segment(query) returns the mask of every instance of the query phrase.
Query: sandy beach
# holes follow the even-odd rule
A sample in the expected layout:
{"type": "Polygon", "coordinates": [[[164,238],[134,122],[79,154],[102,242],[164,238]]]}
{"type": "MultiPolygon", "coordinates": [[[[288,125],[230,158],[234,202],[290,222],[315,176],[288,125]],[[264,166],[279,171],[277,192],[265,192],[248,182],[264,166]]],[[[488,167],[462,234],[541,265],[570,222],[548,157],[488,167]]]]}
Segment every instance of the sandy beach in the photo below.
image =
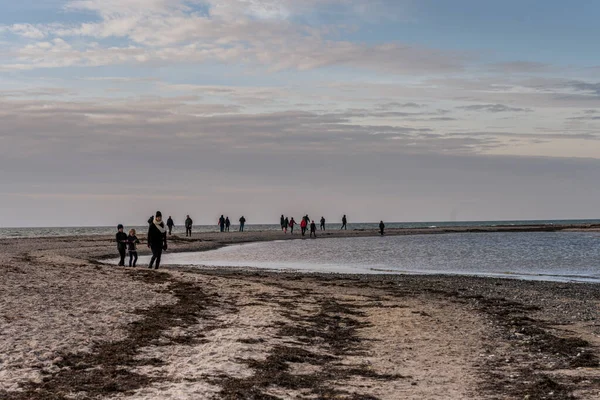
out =
{"type": "MultiPolygon", "coordinates": [[[[600,399],[600,285],[453,276],[303,274],[217,268],[162,268],[156,271],[109,266],[97,261],[117,256],[112,236],[0,239],[0,399],[325,399],[600,399]]],[[[195,234],[191,239],[174,235],[169,242],[171,252],[211,250],[229,244],[292,238],[279,232],[195,234]]],[[[515,227],[396,230],[387,234],[439,234],[453,232],[598,229],[578,226],[515,227]]],[[[368,236],[377,234],[370,231],[332,231],[326,237],[368,236]]],[[[142,255],[148,251],[142,243],[142,255]]]]}

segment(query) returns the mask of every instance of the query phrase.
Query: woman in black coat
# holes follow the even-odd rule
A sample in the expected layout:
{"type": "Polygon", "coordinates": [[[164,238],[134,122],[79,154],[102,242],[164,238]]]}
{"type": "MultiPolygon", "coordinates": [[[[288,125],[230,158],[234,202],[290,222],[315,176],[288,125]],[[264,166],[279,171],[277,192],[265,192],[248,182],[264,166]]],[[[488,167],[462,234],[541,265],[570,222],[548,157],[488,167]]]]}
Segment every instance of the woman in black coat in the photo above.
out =
{"type": "Polygon", "coordinates": [[[163,221],[161,212],[157,210],[155,217],[148,219],[149,226],[148,235],[148,246],[152,251],[152,256],[149,267],[151,270],[155,264],[155,269],[159,268],[161,259],[162,251],[167,249],[167,230],[163,221]]]}

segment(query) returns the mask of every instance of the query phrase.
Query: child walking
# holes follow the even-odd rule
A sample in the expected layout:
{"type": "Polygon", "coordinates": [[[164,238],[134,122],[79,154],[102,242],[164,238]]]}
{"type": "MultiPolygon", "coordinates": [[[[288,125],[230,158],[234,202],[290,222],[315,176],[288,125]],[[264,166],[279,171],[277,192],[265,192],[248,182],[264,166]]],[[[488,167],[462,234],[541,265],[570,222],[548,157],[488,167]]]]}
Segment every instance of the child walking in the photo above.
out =
{"type": "Polygon", "coordinates": [[[120,257],[120,260],[118,266],[125,266],[125,261],[127,241],[127,236],[123,231],[124,228],[122,224],[119,224],[117,228],[118,230],[116,237],[117,246],[120,257]]]}
{"type": "Polygon", "coordinates": [[[316,234],[316,225],[314,221],[315,220],[313,220],[310,225],[310,237],[313,237],[313,234],[315,238],[317,237],[316,234]]]}
{"type": "Polygon", "coordinates": [[[138,259],[137,246],[140,242],[136,235],[136,230],[132,228],[129,232],[129,237],[128,235],[127,239],[129,254],[129,267],[136,267],[136,264],[138,259]]]}

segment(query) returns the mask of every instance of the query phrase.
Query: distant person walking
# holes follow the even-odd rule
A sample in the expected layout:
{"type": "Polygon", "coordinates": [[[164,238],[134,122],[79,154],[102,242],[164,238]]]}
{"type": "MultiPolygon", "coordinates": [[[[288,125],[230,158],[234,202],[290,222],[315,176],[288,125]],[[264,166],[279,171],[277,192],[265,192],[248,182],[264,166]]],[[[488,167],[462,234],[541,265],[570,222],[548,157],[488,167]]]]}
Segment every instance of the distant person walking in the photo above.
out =
{"type": "Polygon", "coordinates": [[[287,225],[285,221],[284,215],[282,214],[280,218],[280,225],[283,232],[284,230],[284,233],[287,229],[287,225]]]}
{"type": "Polygon", "coordinates": [[[239,232],[244,232],[244,228],[246,220],[244,216],[242,216],[239,220],[240,225],[239,228],[239,232]]]}
{"type": "Polygon", "coordinates": [[[325,225],[326,221],[324,217],[322,217],[320,221],[320,230],[326,230],[325,225]]]}
{"type": "Polygon", "coordinates": [[[223,215],[222,214],[218,221],[218,224],[220,228],[220,232],[224,232],[225,228],[225,219],[223,215]]]}
{"type": "Polygon", "coordinates": [[[187,217],[185,221],[186,235],[186,237],[190,236],[191,238],[192,234],[192,231],[193,221],[188,214],[187,217]]]}
{"type": "Polygon", "coordinates": [[[308,214],[304,216],[305,221],[306,220],[307,226],[308,228],[308,224],[309,226],[311,220],[310,219],[308,215],[308,214]]]}
{"type": "Polygon", "coordinates": [[[313,237],[313,235],[316,239],[316,225],[314,221],[312,221],[310,225],[310,237],[313,237]]]}
{"type": "Polygon", "coordinates": [[[167,233],[164,222],[162,220],[162,215],[160,211],[157,211],[155,217],[148,219],[149,226],[148,233],[148,246],[152,251],[152,257],[150,261],[149,267],[151,270],[155,264],[155,269],[159,269],[162,253],[162,252],[167,250],[167,233]]]}
{"type": "Polygon", "coordinates": [[[172,234],[172,230],[174,226],[174,222],[171,216],[170,215],[167,221],[168,233],[170,235],[172,234]]]}
{"type": "Polygon", "coordinates": [[[304,217],[301,221],[300,225],[301,229],[301,235],[304,236],[305,236],[305,232],[306,234],[308,224],[305,218],[304,217]]]}
{"type": "Polygon", "coordinates": [[[297,226],[297,224],[293,217],[292,216],[289,222],[290,230],[290,231],[293,236],[294,227],[296,224],[297,226]]]}
{"type": "Polygon", "coordinates": [[[345,214],[342,219],[342,228],[341,226],[340,230],[344,229],[342,230],[347,230],[347,218],[345,214]]]}
{"type": "Polygon", "coordinates": [[[284,221],[284,233],[287,234],[287,229],[289,225],[290,222],[288,217],[286,217],[284,221]]]}
{"type": "Polygon", "coordinates": [[[225,228],[226,232],[230,232],[230,229],[231,223],[227,215],[225,222],[225,228]]]}
{"type": "Polygon", "coordinates": [[[119,224],[117,228],[118,230],[116,237],[117,246],[120,257],[120,260],[118,266],[125,266],[125,261],[127,241],[127,234],[125,234],[123,230],[124,228],[122,224],[119,224]]]}
{"type": "Polygon", "coordinates": [[[136,267],[137,261],[138,259],[137,246],[140,242],[136,235],[136,229],[131,229],[127,238],[129,255],[129,267],[136,267]]]}
{"type": "Polygon", "coordinates": [[[380,221],[379,225],[380,235],[383,236],[384,234],[385,225],[383,221],[380,221]]]}

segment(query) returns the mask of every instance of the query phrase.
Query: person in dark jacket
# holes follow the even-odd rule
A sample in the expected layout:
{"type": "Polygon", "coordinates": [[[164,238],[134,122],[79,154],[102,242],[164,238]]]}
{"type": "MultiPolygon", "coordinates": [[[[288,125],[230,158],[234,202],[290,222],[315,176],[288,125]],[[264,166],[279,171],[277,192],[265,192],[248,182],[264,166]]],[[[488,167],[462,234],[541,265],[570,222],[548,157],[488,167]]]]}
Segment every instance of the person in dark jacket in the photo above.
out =
{"type": "Polygon", "coordinates": [[[226,232],[230,232],[230,227],[231,223],[228,217],[228,215],[225,220],[225,230],[226,232]]]}
{"type": "Polygon", "coordinates": [[[129,267],[136,267],[137,261],[138,259],[137,246],[140,242],[136,235],[136,229],[131,229],[127,238],[127,242],[129,254],[129,267]]]}
{"type": "Polygon", "coordinates": [[[347,230],[347,218],[345,214],[342,219],[342,228],[341,226],[340,230],[344,229],[342,230],[347,230]]]}
{"type": "Polygon", "coordinates": [[[316,225],[314,221],[312,221],[310,225],[310,237],[313,237],[313,235],[316,239],[316,225]]]}
{"type": "Polygon", "coordinates": [[[280,224],[282,231],[286,231],[287,229],[287,224],[285,223],[285,219],[283,213],[280,218],[280,224]]]}
{"type": "Polygon", "coordinates": [[[289,219],[287,216],[284,221],[285,228],[284,229],[284,233],[287,234],[287,229],[290,223],[289,219]]]}
{"type": "Polygon", "coordinates": [[[122,224],[119,224],[117,228],[118,228],[118,231],[116,235],[116,239],[118,251],[120,256],[120,260],[118,266],[125,266],[125,261],[127,242],[127,234],[125,234],[123,230],[124,228],[122,224]]]}
{"type": "Polygon", "coordinates": [[[160,211],[157,211],[155,217],[148,219],[149,226],[148,235],[148,246],[152,251],[152,257],[149,266],[151,270],[155,264],[155,269],[159,269],[162,253],[162,252],[167,250],[167,233],[164,222],[162,220],[162,215],[160,211]]]}
{"type": "Polygon", "coordinates": [[[218,222],[220,229],[221,232],[224,232],[225,226],[225,219],[223,215],[221,215],[218,222]]]}
{"type": "Polygon", "coordinates": [[[326,230],[325,227],[325,223],[326,221],[324,217],[322,217],[320,221],[320,230],[326,230]]]}
{"type": "Polygon", "coordinates": [[[294,228],[295,224],[296,226],[297,224],[293,217],[292,216],[289,222],[290,229],[292,236],[293,234],[294,228]]]}
{"type": "Polygon", "coordinates": [[[382,235],[383,237],[384,233],[385,225],[383,221],[380,221],[379,226],[380,231],[380,235],[382,235]]]}
{"type": "Polygon", "coordinates": [[[240,232],[244,232],[244,228],[246,220],[244,216],[243,216],[239,219],[240,227],[239,225],[239,230],[240,232]]]}
{"type": "Polygon", "coordinates": [[[170,215],[167,221],[168,233],[170,235],[172,234],[172,230],[174,226],[174,222],[171,216],[170,215]]]}
{"type": "Polygon", "coordinates": [[[192,236],[192,229],[193,221],[188,214],[187,217],[185,221],[186,234],[186,238],[189,234],[189,236],[192,236]]]}

